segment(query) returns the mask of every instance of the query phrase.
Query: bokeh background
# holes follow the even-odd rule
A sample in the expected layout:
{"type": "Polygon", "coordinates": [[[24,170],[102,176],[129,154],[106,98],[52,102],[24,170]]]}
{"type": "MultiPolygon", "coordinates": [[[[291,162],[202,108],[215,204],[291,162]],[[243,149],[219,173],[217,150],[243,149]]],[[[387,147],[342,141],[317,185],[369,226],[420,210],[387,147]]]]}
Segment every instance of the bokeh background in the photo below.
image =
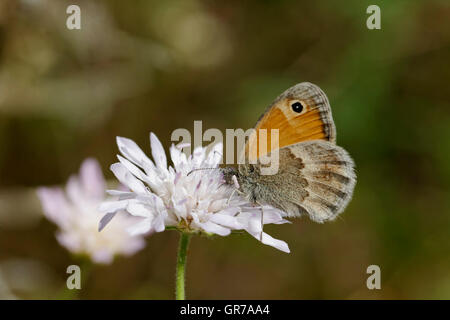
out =
{"type": "Polygon", "coordinates": [[[203,129],[250,128],[276,95],[295,83],[309,81],[320,85],[329,97],[337,127],[338,143],[349,151],[356,161],[358,178],[353,200],[337,222],[320,225],[305,219],[295,220],[293,224],[267,227],[269,233],[289,243],[292,253],[286,254],[261,244],[246,234],[210,239],[197,237],[191,242],[187,273],[187,295],[193,299],[434,299],[450,298],[450,193],[450,3],[446,1],[363,1],[216,1],[210,0],[118,1],[0,0],[0,298],[173,299],[175,260],[178,234],[173,230],[148,237],[146,248],[130,258],[117,258],[111,266],[93,266],[88,280],[76,294],[65,291],[66,267],[78,261],[55,240],[56,226],[44,219],[34,188],[41,185],[63,185],[86,157],[97,157],[108,179],[114,179],[108,168],[116,159],[115,135],[130,137],[149,153],[148,132],[154,131],[168,148],[171,132],[178,127],[192,130],[194,120],[203,120],[203,129]],[[66,29],[66,8],[70,3],[81,6],[82,30],[66,29]],[[381,267],[382,290],[368,290],[366,269],[371,263],[381,267]],[[372,3],[381,7],[381,30],[368,30],[366,9],[372,3]]]}

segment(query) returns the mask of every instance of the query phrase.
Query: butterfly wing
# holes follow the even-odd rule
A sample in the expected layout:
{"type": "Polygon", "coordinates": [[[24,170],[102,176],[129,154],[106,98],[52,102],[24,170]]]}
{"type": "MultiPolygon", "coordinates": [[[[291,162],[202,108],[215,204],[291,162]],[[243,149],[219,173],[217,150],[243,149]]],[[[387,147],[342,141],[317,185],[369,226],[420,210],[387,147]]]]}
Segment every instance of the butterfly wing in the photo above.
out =
{"type": "Polygon", "coordinates": [[[323,91],[317,86],[311,83],[304,82],[296,85],[288,89],[277,98],[258,121],[255,127],[256,130],[250,136],[245,147],[245,154],[250,161],[254,161],[272,150],[295,144],[300,142],[312,140],[324,140],[332,143],[336,143],[336,130],[332,117],[331,108],[327,97],[323,91]],[[278,143],[271,143],[271,129],[278,129],[278,143]],[[267,137],[262,137],[260,142],[259,136],[260,129],[266,129],[267,137]],[[260,144],[266,142],[265,146],[261,147],[260,144]]]}
{"type": "MultiPolygon", "coordinates": [[[[330,142],[321,140],[314,140],[300,143],[279,149],[279,164],[278,171],[272,175],[259,175],[256,188],[253,193],[255,200],[274,206],[284,211],[291,217],[295,217],[307,214],[313,221],[322,222],[335,219],[345,208],[351,199],[356,181],[356,176],[354,170],[354,162],[344,149],[330,142]]],[[[257,164],[259,172],[262,166],[257,164]]]]}

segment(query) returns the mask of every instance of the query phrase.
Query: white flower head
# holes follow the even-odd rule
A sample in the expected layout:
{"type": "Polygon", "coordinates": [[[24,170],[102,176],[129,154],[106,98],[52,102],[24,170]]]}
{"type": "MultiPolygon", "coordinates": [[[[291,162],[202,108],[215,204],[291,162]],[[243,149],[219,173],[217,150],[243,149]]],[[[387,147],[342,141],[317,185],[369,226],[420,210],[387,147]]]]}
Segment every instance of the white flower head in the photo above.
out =
{"type": "Polygon", "coordinates": [[[44,214],[48,219],[56,224],[59,228],[56,236],[59,243],[73,253],[78,254],[87,254],[95,263],[110,264],[116,254],[130,255],[143,248],[145,244],[143,236],[133,237],[126,230],[127,226],[134,224],[136,219],[123,212],[117,215],[117,219],[110,224],[107,229],[102,232],[98,232],[98,224],[102,216],[98,208],[104,199],[105,191],[105,181],[98,162],[94,159],[86,159],[81,166],[79,175],[70,177],[65,191],[58,187],[51,188],[45,187],[38,188],[38,195],[42,203],[44,214]]]}
{"type": "Polygon", "coordinates": [[[214,234],[226,236],[235,230],[244,230],[263,243],[274,247],[285,252],[289,252],[288,245],[283,241],[275,239],[262,230],[262,224],[277,224],[288,223],[283,212],[270,206],[264,206],[263,220],[261,224],[261,208],[253,205],[236,194],[232,198],[233,187],[224,183],[222,171],[209,169],[218,168],[222,158],[222,144],[215,144],[208,154],[207,148],[197,147],[189,158],[181,150],[181,146],[171,146],[170,154],[173,165],[168,167],[166,155],[161,143],[152,132],[150,138],[153,161],[140,149],[134,141],[121,137],[117,137],[117,143],[122,156],[118,155],[119,162],[111,165],[111,170],[122,184],[128,187],[131,191],[107,190],[110,195],[119,197],[119,199],[105,202],[100,206],[99,210],[106,214],[99,227],[103,228],[117,211],[125,210],[133,216],[140,217],[141,221],[128,229],[130,234],[137,235],[153,231],[158,232],[164,231],[168,227],[177,229],[183,232],[214,234]]]}

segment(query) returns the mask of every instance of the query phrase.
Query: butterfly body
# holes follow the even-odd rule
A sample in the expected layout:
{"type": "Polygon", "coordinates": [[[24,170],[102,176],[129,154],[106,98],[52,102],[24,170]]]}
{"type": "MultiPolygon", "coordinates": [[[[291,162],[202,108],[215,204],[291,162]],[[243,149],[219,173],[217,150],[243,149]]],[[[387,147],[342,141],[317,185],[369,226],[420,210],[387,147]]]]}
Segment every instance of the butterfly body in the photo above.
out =
{"type": "MultiPolygon", "coordinates": [[[[257,135],[251,136],[246,146],[246,158],[253,162],[241,164],[236,167],[226,167],[222,169],[225,181],[229,184],[235,184],[234,176],[236,180],[238,189],[250,202],[261,205],[269,205],[286,212],[288,216],[293,217],[308,215],[313,221],[322,222],[335,219],[345,208],[351,198],[356,181],[353,161],[346,151],[335,144],[336,131],[331,114],[331,109],[326,96],[317,86],[309,83],[301,83],[289,89],[279,96],[258,122],[255,129],[279,129],[279,138],[278,149],[272,148],[261,148],[261,138],[257,135]],[[263,156],[270,158],[276,152],[278,165],[273,173],[262,171],[268,166],[260,161],[263,156]]],[[[264,142],[268,146],[272,146],[270,136],[264,142]]]]}

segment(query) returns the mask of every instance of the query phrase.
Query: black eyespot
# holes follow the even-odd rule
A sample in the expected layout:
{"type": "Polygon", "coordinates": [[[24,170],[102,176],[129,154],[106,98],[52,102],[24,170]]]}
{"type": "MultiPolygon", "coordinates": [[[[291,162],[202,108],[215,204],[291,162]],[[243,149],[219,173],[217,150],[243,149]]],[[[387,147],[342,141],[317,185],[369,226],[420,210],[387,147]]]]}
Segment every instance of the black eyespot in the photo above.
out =
{"type": "Polygon", "coordinates": [[[294,102],[291,106],[293,111],[297,113],[301,113],[303,109],[303,105],[299,102],[297,101],[298,102],[294,102]]]}

